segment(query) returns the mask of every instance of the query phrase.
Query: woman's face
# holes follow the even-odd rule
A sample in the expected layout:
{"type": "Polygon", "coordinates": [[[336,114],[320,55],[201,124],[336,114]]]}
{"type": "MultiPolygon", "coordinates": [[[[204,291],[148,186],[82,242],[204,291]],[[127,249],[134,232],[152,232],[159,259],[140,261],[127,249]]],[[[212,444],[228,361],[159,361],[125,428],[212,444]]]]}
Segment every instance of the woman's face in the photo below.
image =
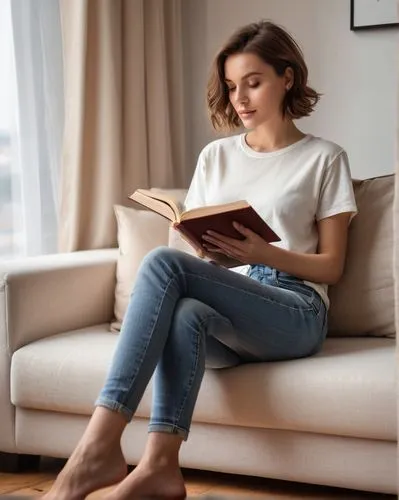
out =
{"type": "Polygon", "coordinates": [[[265,62],[255,54],[247,53],[245,54],[235,54],[228,57],[225,63],[225,79],[229,92],[230,101],[242,121],[245,128],[252,129],[271,120],[278,118],[282,119],[282,102],[287,91],[292,86],[292,70],[289,68],[283,76],[278,76],[273,67],[265,62]]]}

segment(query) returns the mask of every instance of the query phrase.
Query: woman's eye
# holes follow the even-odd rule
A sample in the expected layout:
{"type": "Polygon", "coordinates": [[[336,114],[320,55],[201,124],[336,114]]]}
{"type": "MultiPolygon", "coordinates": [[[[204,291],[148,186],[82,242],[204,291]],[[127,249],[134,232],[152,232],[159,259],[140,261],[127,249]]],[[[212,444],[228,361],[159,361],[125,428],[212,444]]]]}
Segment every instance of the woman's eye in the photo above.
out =
{"type": "Polygon", "coordinates": [[[259,82],[252,82],[254,83],[249,83],[249,87],[251,88],[255,88],[259,86],[259,82]]]}
{"type": "Polygon", "coordinates": [[[231,92],[235,90],[235,87],[228,87],[228,91],[231,92]]]}

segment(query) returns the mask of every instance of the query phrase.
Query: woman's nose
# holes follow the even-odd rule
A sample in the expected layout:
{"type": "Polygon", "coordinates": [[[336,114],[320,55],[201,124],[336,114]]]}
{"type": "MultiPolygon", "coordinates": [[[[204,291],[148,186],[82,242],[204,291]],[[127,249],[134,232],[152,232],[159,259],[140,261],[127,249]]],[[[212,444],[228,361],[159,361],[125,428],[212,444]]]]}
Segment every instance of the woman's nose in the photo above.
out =
{"type": "Polygon", "coordinates": [[[248,102],[248,98],[245,92],[238,90],[236,94],[236,102],[239,104],[248,102]]]}

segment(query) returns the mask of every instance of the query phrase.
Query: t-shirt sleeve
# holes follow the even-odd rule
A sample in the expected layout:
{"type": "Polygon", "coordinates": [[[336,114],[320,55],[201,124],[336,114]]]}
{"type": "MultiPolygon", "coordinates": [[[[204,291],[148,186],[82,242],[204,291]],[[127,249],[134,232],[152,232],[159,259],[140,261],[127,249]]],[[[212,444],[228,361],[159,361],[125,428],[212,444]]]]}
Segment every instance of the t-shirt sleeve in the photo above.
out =
{"type": "Polygon", "coordinates": [[[357,208],[354,193],[348,158],[345,151],[341,151],[326,169],[322,181],[319,197],[316,215],[316,221],[345,212],[351,212],[351,220],[357,213],[357,208]]]}
{"type": "Polygon", "coordinates": [[[205,206],[206,202],[205,171],[205,162],[203,156],[203,152],[199,156],[197,164],[190,184],[189,189],[184,202],[184,210],[188,210],[205,206]]]}

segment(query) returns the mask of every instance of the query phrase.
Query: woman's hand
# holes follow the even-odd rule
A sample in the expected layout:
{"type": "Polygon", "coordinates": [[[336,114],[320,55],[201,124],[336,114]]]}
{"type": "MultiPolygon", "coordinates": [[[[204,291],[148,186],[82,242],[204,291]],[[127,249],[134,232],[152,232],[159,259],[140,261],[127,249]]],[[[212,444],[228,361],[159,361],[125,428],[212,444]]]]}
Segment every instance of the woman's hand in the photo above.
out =
{"type": "Polygon", "coordinates": [[[213,264],[228,268],[235,267],[242,265],[242,263],[221,253],[214,252],[210,252],[206,250],[202,247],[198,246],[192,241],[185,237],[184,233],[177,229],[178,224],[174,222],[172,226],[175,230],[179,232],[181,238],[188,243],[190,247],[194,248],[198,257],[202,259],[207,259],[213,264]]]}
{"type": "Polygon", "coordinates": [[[212,231],[207,231],[203,238],[205,242],[204,246],[209,254],[221,254],[244,264],[255,264],[264,263],[271,245],[270,245],[257,234],[240,224],[234,221],[233,225],[235,229],[245,237],[244,241],[228,237],[212,231]]]}

